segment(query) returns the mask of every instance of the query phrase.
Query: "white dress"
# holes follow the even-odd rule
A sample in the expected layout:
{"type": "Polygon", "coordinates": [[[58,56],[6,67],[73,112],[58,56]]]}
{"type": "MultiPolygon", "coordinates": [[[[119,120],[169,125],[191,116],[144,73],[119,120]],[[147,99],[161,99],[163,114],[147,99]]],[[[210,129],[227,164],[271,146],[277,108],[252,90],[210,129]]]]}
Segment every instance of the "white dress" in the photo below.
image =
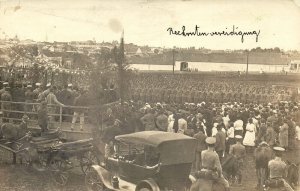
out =
{"type": "Polygon", "coordinates": [[[174,120],[171,120],[168,125],[168,127],[167,131],[170,132],[174,132],[173,126],[174,124],[174,120]]]}
{"type": "Polygon", "coordinates": [[[254,124],[253,123],[251,124],[248,123],[246,127],[246,133],[244,138],[243,143],[245,146],[255,146],[255,135],[256,129],[254,124]]]}
{"type": "Polygon", "coordinates": [[[296,129],[296,136],[297,140],[300,140],[300,128],[297,124],[296,129]]]}

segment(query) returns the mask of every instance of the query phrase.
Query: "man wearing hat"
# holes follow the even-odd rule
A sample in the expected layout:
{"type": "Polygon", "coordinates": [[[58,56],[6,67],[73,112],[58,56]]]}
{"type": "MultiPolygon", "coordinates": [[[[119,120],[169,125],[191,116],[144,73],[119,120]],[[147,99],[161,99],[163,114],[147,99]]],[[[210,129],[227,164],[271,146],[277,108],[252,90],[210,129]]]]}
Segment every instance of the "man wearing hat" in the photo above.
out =
{"type": "Polygon", "coordinates": [[[246,155],[246,153],[245,146],[242,145],[242,141],[243,137],[240,135],[236,135],[235,137],[236,143],[230,147],[229,154],[234,156],[237,159],[238,163],[238,170],[237,172],[238,184],[241,184],[242,178],[242,174],[241,169],[243,166],[243,162],[246,155]]]}
{"type": "MultiPolygon", "coordinates": [[[[65,104],[63,105],[67,105],[69,106],[74,104],[74,102],[72,92],[69,88],[70,86],[71,88],[71,84],[66,84],[63,89],[60,93],[60,99],[61,103],[65,104]]],[[[62,112],[63,114],[63,121],[67,120],[67,118],[69,122],[71,118],[68,116],[66,115],[71,115],[73,114],[70,109],[71,108],[63,108],[62,112]]]]}
{"type": "Polygon", "coordinates": [[[152,110],[150,106],[148,108],[146,105],[146,113],[142,118],[141,116],[140,120],[142,123],[146,131],[156,130],[155,121],[155,117],[152,110]]]}
{"type": "Polygon", "coordinates": [[[1,101],[8,101],[6,102],[2,102],[1,104],[1,108],[3,112],[3,118],[6,118],[2,120],[4,121],[2,122],[9,122],[9,119],[6,119],[10,117],[10,112],[8,111],[12,109],[11,106],[12,97],[10,92],[10,88],[8,85],[6,88],[5,86],[5,90],[1,95],[1,101]]]}
{"type": "Polygon", "coordinates": [[[204,129],[200,122],[199,122],[195,125],[198,127],[196,127],[198,132],[193,136],[197,141],[196,153],[195,160],[195,164],[194,166],[197,171],[200,170],[201,170],[201,154],[206,148],[206,143],[205,141],[207,137],[204,132],[204,129]]]}
{"type": "Polygon", "coordinates": [[[3,82],[3,87],[0,91],[0,97],[1,95],[1,94],[5,92],[5,88],[9,86],[8,82],[3,82]]]}
{"type": "Polygon", "coordinates": [[[219,177],[216,181],[221,184],[225,186],[226,191],[229,191],[229,184],[227,180],[224,177],[222,173],[222,167],[219,158],[218,154],[216,153],[214,149],[216,141],[216,138],[212,137],[208,137],[207,136],[206,141],[208,148],[207,150],[202,151],[201,155],[202,167],[201,171],[212,171],[216,169],[219,175],[219,177]]]}
{"type": "Polygon", "coordinates": [[[286,175],[286,166],[285,162],[283,162],[281,158],[282,156],[282,152],[286,151],[285,150],[284,148],[280,147],[273,147],[273,149],[275,153],[275,157],[274,159],[269,161],[268,165],[269,171],[269,176],[270,180],[279,180],[283,181],[285,190],[288,191],[293,191],[292,187],[286,182],[284,178],[286,175]]]}
{"type": "Polygon", "coordinates": [[[46,89],[40,93],[39,92],[38,99],[37,101],[39,102],[44,101],[50,92],[51,85],[49,82],[46,86],[46,89]]]}
{"type": "Polygon", "coordinates": [[[57,105],[61,107],[64,107],[65,105],[58,101],[56,95],[54,93],[54,89],[52,86],[49,90],[49,94],[47,95],[46,100],[48,107],[48,114],[50,115],[49,118],[49,122],[50,126],[53,126],[54,118],[54,114],[55,116],[56,112],[57,105]]]}
{"type": "Polygon", "coordinates": [[[34,95],[32,89],[32,85],[29,84],[29,86],[28,84],[25,92],[25,102],[29,104],[26,104],[25,107],[25,111],[28,112],[32,112],[33,105],[32,105],[34,97],[34,95]]]}
{"type": "Polygon", "coordinates": [[[41,129],[41,131],[42,133],[48,130],[47,127],[48,129],[48,118],[47,103],[46,101],[42,101],[40,104],[40,107],[38,107],[37,114],[38,120],[38,124],[41,129]]]}
{"type": "Polygon", "coordinates": [[[36,83],[35,85],[36,87],[33,91],[35,101],[36,100],[38,99],[38,95],[42,92],[41,84],[40,83],[36,83]]]}

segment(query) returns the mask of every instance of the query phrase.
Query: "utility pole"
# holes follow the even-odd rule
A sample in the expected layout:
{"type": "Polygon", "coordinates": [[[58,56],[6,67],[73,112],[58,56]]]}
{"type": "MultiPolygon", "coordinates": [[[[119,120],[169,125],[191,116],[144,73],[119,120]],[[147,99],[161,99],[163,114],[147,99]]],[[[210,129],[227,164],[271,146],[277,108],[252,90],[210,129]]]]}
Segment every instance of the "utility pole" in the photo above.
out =
{"type": "Polygon", "coordinates": [[[173,74],[174,76],[175,64],[175,52],[174,47],[172,51],[173,65],[173,74]]]}
{"type": "Polygon", "coordinates": [[[248,72],[249,58],[249,51],[247,51],[247,61],[246,74],[247,78],[248,76],[248,72]]]}

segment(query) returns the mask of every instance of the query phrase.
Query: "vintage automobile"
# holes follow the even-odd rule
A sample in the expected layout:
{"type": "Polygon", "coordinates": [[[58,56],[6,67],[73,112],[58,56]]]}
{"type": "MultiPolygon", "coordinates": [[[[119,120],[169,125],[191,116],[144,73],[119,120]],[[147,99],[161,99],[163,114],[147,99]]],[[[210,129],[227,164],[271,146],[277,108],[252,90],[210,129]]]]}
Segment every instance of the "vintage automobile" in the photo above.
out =
{"type": "Polygon", "coordinates": [[[85,179],[86,186],[89,191],[113,190],[128,191],[181,191],[188,190],[191,183],[189,179],[192,163],[194,159],[196,146],[196,140],[186,135],[167,132],[155,131],[145,131],[134,133],[115,136],[114,155],[107,158],[105,164],[101,165],[93,165],[89,172],[87,172],[85,179]]]}

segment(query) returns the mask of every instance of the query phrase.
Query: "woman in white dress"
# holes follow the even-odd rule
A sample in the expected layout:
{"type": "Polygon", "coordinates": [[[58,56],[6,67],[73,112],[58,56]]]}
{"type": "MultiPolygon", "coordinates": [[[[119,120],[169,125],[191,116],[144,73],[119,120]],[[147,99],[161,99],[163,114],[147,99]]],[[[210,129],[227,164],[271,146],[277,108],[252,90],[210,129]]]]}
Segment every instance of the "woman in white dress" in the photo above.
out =
{"type": "Polygon", "coordinates": [[[300,123],[296,123],[296,138],[299,142],[300,140],[300,123]]]}
{"type": "Polygon", "coordinates": [[[249,117],[248,122],[246,126],[246,131],[245,136],[243,141],[243,145],[247,146],[246,147],[246,150],[249,152],[251,152],[253,149],[255,145],[255,140],[256,128],[254,124],[253,125],[253,121],[251,117],[250,119],[249,117]]]}

